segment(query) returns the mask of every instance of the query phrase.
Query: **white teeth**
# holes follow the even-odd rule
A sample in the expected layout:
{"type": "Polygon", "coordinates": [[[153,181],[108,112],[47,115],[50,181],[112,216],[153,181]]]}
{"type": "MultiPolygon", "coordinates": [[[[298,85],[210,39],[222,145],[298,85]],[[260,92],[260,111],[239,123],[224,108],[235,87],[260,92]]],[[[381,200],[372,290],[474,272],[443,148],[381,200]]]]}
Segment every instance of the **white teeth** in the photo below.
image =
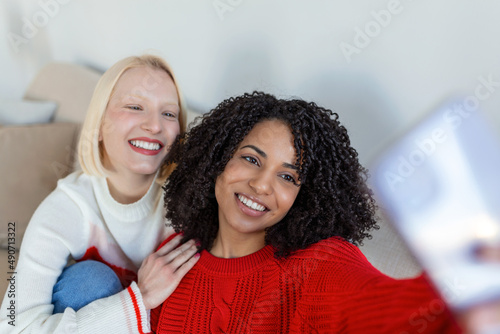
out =
{"type": "Polygon", "coordinates": [[[238,195],[238,199],[244,204],[248,207],[253,209],[257,211],[261,211],[261,212],[265,210],[265,207],[255,202],[254,202],[247,198],[241,195],[238,195]]]}
{"type": "Polygon", "coordinates": [[[133,146],[145,149],[154,151],[155,150],[159,150],[160,148],[160,144],[136,140],[129,141],[133,146]]]}

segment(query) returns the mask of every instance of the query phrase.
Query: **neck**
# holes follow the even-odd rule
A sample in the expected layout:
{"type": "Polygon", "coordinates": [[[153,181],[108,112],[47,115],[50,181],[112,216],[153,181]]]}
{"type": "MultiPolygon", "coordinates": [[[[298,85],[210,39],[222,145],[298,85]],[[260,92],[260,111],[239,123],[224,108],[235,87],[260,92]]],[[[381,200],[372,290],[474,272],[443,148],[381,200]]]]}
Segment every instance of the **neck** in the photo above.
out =
{"type": "Polygon", "coordinates": [[[252,235],[242,235],[225,231],[219,229],[217,236],[210,251],[211,254],[217,257],[224,258],[236,258],[246,256],[256,252],[265,247],[264,233],[252,235]]]}
{"type": "Polygon", "coordinates": [[[138,201],[146,194],[155,178],[155,174],[149,175],[131,175],[125,176],[114,173],[110,173],[106,179],[111,196],[119,203],[124,204],[130,204],[138,201]]]}

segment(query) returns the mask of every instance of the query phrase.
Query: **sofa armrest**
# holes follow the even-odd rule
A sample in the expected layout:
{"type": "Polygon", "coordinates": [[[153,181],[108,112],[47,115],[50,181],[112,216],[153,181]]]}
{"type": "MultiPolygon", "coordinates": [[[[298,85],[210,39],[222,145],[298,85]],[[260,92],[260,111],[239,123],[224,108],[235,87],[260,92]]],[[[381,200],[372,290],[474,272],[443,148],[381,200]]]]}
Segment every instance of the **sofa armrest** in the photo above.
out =
{"type": "Polygon", "coordinates": [[[29,126],[8,126],[0,127],[0,245],[6,243],[9,222],[16,222],[16,247],[20,246],[22,237],[29,221],[35,210],[41,202],[56,186],[58,180],[73,171],[73,163],[76,156],[76,146],[80,125],[76,123],[51,123],[29,126]]]}

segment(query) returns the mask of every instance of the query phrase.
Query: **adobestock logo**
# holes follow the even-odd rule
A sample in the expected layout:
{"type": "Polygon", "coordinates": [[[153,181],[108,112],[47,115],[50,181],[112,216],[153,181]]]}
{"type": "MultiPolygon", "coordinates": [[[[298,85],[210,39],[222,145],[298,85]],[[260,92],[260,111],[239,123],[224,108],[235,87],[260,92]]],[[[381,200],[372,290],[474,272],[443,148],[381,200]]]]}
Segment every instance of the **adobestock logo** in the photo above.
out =
{"type": "Polygon", "coordinates": [[[212,4],[220,19],[222,22],[224,19],[225,13],[234,11],[236,8],[242,4],[243,0],[213,0],[212,4]]]}
{"type": "Polygon", "coordinates": [[[392,21],[394,15],[399,15],[404,9],[400,1],[400,0],[390,0],[387,4],[386,9],[382,9],[378,11],[373,10],[370,14],[373,19],[365,23],[363,29],[358,26],[354,27],[354,37],[352,43],[350,43],[343,41],[339,43],[339,47],[343,54],[348,64],[352,62],[353,55],[360,54],[362,50],[369,46],[374,38],[378,37],[381,33],[383,29],[388,27],[392,21]]]}
{"type": "Polygon", "coordinates": [[[422,165],[426,160],[430,156],[436,151],[436,147],[446,141],[447,137],[445,131],[441,128],[436,128],[428,138],[418,139],[414,141],[416,148],[406,156],[400,155],[398,158],[398,165],[396,171],[387,171],[385,174],[385,178],[393,192],[397,184],[404,182],[406,178],[411,177],[415,171],[416,167],[422,165]]]}
{"type": "Polygon", "coordinates": [[[22,23],[21,34],[10,32],[6,35],[9,43],[16,53],[19,53],[21,45],[26,44],[32,39],[36,37],[39,32],[39,29],[44,28],[50,21],[50,19],[55,17],[60,12],[60,5],[64,5],[73,0],[39,0],[38,3],[40,9],[35,12],[30,18],[24,17],[22,19],[22,23]]]}
{"type": "Polygon", "coordinates": [[[470,115],[479,108],[480,102],[489,98],[500,86],[500,82],[494,80],[493,75],[491,74],[486,78],[483,76],[478,77],[479,84],[475,87],[474,94],[466,97],[461,101],[454,104],[446,109],[442,114],[443,125],[432,129],[429,135],[423,138],[418,138],[414,140],[415,149],[404,155],[400,155],[397,159],[397,167],[390,171],[386,171],[384,174],[385,179],[392,191],[395,191],[397,185],[403,182],[414,174],[418,166],[424,164],[427,159],[435,153],[439,145],[445,143],[451,134],[450,131],[457,130],[470,115]]]}

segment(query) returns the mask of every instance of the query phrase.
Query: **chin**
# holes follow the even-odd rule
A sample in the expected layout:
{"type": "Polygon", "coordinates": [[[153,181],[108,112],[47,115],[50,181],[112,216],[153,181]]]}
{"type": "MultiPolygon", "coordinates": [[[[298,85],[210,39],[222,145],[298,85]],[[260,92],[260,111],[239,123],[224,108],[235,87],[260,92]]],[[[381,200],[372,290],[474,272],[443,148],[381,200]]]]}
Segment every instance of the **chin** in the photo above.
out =
{"type": "Polygon", "coordinates": [[[133,167],[132,171],[137,174],[140,174],[145,176],[155,174],[158,170],[161,167],[159,166],[142,166],[134,168],[133,167]]]}
{"type": "Polygon", "coordinates": [[[249,235],[261,235],[259,234],[265,235],[265,228],[258,226],[260,227],[252,226],[240,226],[236,227],[236,229],[239,233],[249,235]]]}

